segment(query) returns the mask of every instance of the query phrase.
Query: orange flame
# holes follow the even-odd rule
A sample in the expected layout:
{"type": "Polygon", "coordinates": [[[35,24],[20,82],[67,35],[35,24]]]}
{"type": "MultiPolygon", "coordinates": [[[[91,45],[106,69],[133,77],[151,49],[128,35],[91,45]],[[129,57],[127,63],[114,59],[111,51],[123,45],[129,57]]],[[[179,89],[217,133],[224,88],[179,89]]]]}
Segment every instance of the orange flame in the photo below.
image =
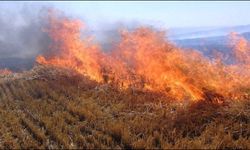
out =
{"type": "Polygon", "coordinates": [[[12,74],[12,71],[8,69],[4,68],[6,69],[0,69],[0,75],[7,75],[12,74]]]}
{"type": "Polygon", "coordinates": [[[243,64],[250,65],[250,43],[243,37],[242,37],[236,33],[234,32],[233,31],[230,35],[231,40],[232,44],[231,42],[231,46],[233,49],[234,55],[236,59],[238,62],[239,63],[243,64]]]}
{"type": "MultiPolygon", "coordinates": [[[[83,24],[81,21],[71,19],[64,17],[58,17],[54,14],[50,14],[49,21],[49,27],[47,31],[53,42],[51,49],[57,52],[57,55],[48,57],[40,56],[37,57],[37,62],[41,64],[53,65],[61,67],[65,67],[73,69],[80,73],[89,77],[97,82],[114,84],[121,88],[138,88],[141,90],[147,90],[161,92],[171,96],[175,99],[180,100],[188,99],[195,100],[204,99],[206,90],[212,90],[221,94],[226,97],[233,93],[236,90],[244,86],[249,85],[250,72],[246,74],[246,66],[243,73],[242,68],[239,64],[230,65],[226,65],[221,61],[212,61],[205,57],[197,51],[188,49],[181,49],[169,42],[165,40],[165,32],[155,31],[148,28],[141,27],[131,32],[125,30],[121,32],[121,41],[110,54],[104,53],[99,46],[94,44],[89,39],[82,39],[80,35],[83,24]]],[[[244,38],[233,38],[235,42],[234,47],[235,57],[242,62],[248,67],[250,63],[249,43],[244,38]]]]}
{"type": "Polygon", "coordinates": [[[59,18],[54,17],[53,12],[51,12],[49,19],[50,26],[47,30],[51,39],[54,41],[53,45],[51,45],[51,49],[60,53],[59,55],[50,59],[46,59],[42,56],[37,57],[37,62],[44,64],[51,64],[62,67],[66,67],[71,68],[85,75],[91,75],[90,78],[94,80],[101,81],[102,79],[100,73],[100,66],[98,62],[100,57],[101,53],[97,45],[91,45],[89,41],[81,40],[80,36],[80,30],[83,25],[81,21],[77,20],[71,20],[65,17],[59,18]]]}

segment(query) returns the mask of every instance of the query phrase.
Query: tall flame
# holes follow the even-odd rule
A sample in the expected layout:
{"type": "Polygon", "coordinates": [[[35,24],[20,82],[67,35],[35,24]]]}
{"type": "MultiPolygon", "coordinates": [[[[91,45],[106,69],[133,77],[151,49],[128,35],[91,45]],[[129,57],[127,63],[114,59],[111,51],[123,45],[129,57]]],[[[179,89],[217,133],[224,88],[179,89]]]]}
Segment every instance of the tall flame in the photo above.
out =
{"type": "MultiPolygon", "coordinates": [[[[80,21],[63,17],[59,17],[52,13],[49,18],[49,28],[46,30],[53,41],[50,49],[58,53],[49,57],[37,56],[37,63],[70,68],[97,81],[97,82],[114,84],[121,88],[138,88],[142,90],[147,90],[161,92],[173,97],[174,99],[181,100],[187,99],[196,100],[204,99],[206,95],[206,91],[212,90],[226,97],[232,95],[236,90],[250,85],[250,75],[249,71],[250,61],[250,49],[248,41],[241,37],[239,37],[232,33],[233,49],[237,63],[229,65],[224,64],[219,58],[217,61],[212,61],[205,57],[198,51],[190,49],[182,49],[169,42],[165,38],[165,33],[142,27],[138,28],[133,31],[122,30],[121,35],[121,41],[111,53],[104,53],[98,45],[93,44],[91,40],[81,38],[81,29],[84,24],[80,21]]],[[[238,90],[237,93],[241,94],[238,90]]]]}
{"type": "Polygon", "coordinates": [[[73,69],[85,75],[90,75],[89,77],[94,80],[101,81],[102,79],[100,73],[100,66],[98,62],[101,54],[100,50],[98,47],[98,45],[90,44],[89,39],[85,40],[81,39],[80,29],[83,27],[83,23],[78,20],[71,20],[65,17],[58,18],[54,16],[53,12],[51,12],[49,18],[50,27],[46,30],[53,41],[53,43],[50,48],[59,53],[58,55],[49,59],[45,59],[42,55],[37,57],[37,62],[44,64],[51,64],[62,67],[68,67],[73,69]]]}

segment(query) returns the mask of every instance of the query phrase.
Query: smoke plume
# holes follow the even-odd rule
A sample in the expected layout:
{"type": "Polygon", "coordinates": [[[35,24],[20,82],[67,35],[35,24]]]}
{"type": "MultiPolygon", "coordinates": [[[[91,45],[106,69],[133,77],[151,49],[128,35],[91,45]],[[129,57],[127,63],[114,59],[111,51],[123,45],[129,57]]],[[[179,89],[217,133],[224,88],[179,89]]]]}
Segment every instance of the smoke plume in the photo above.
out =
{"type": "Polygon", "coordinates": [[[27,69],[32,66],[36,56],[47,51],[49,46],[50,40],[47,34],[43,31],[43,27],[46,23],[46,19],[43,19],[46,13],[47,7],[38,6],[34,7],[27,5],[18,5],[11,9],[6,8],[6,5],[0,5],[1,12],[0,13],[0,26],[1,24],[0,31],[0,67],[3,68],[8,67],[14,70],[20,70],[27,69]]]}

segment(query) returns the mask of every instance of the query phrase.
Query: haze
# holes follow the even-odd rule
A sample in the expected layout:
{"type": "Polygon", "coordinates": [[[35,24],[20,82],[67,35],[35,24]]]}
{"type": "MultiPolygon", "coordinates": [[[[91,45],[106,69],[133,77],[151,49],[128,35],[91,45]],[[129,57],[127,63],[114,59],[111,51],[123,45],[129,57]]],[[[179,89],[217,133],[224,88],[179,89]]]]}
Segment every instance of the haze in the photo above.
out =
{"type": "MultiPolygon", "coordinates": [[[[117,39],[117,30],[122,27],[129,28],[140,26],[148,26],[167,31],[168,39],[175,40],[205,37],[224,36],[233,31],[240,33],[246,33],[250,32],[250,3],[246,1],[236,2],[196,2],[192,1],[184,2],[137,2],[127,1],[120,2],[108,1],[102,2],[98,1],[66,2],[61,1],[53,2],[6,2],[0,2],[0,67],[9,67],[5,64],[16,66],[17,62],[16,58],[22,58],[26,63],[30,64],[38,54],[44,53],[48,48],[49,41],[47,35],[41,30],[45,21],[43,18],[45,8],[51,8],[59,10],[63,12],[68,16],[81,19],[85,23],[88,33],[94,36],[96,41],[104,47],[109,47],[113,41],[117,39]],[[12,58],[14,59],[9,63],[12,58]],[[27,62],[30,58],[31,60],[27,62]]],[[[193,45],[183,45],[186,47],[195,47],[193,45]]],[[[190,42],[180,41],[181,44],[190,42]]]]}

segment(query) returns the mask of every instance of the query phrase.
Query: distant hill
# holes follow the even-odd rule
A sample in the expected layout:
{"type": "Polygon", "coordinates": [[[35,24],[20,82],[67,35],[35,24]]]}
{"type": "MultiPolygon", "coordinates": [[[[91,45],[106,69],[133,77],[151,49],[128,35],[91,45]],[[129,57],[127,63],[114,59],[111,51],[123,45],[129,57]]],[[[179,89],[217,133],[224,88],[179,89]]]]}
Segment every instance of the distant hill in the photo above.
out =
{"type": "MultiPolygon", "coordinates": [[[[190,39],[172,40],[172,41],[179,46],[185,48],[189,48],[196,49],[201,51],[206,55],[210,55],[213,50],[219,51],[222,52],[226,52],[229,50],[228,43],[229,45],[229,40],[227,35],[223,36],[216,36],[210,37],[194,38],[190,39]]],[[[244,32],[246,33],[241,33],[242,36],[249,40],[250,40],[250,32],[244,32]]]]}
{"type": "Polygon", "coordinates": [[[210,37],[221,36],[225,36],[229,34],[230,32],[234,32],[241,33],[250,32],[250,25],[243,25],[239,26],[223,27],[207,27],[189,28],[175,28],[169,29],[168,36],[169,38],[173,40],[190,39],[199,38],[210,37]]]}

